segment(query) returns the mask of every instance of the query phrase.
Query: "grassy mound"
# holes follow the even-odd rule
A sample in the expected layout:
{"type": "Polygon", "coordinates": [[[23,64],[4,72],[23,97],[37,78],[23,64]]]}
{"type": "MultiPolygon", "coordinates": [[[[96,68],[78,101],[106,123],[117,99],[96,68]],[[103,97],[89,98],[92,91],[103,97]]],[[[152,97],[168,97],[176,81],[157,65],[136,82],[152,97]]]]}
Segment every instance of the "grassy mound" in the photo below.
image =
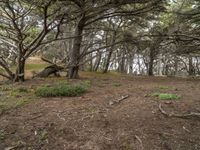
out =
{"type": "Polygon", "coordinates": [[[72,97],[79,96],[84,93],[85,93],[87,88],[83,84],[71,85],[61,83],[50,87],[48,86],[43,86],[38,88],[35,92],[36,96],[43,97],[59,97],[63,96],[72,97]]]}

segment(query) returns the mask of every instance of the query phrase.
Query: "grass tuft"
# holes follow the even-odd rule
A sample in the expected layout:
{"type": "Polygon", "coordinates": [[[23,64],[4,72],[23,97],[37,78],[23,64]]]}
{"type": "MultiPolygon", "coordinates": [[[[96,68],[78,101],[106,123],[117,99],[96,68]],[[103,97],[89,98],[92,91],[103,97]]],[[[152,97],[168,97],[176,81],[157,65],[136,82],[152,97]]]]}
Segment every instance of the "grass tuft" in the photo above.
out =
{"type": "Polygon", "coordinates": [[[18,87],[20,88],[16,89],[16,92],[23,93],[28,93],[29,92],[27,88],[23,87],[18,87]]]}
{"type": "Polygon", "coordinates": [[[28,70],[39,70],[44,68],[48,66],[48,64],[26,64],[25,69],[28,70]]]}
{"type": "Polygon", "coordinates": [[[157,87],[158,89],[163,90],[173,90],[177,91],[178,89],[176,87],[172,86],[166,86],[162,85],[162,86],[157,87]]]}
{"type": "Polygon", "coordinates": [[[1,129],[0,131],[0,140],[4,140],[5,138],[5,134],[1,129]]]}
{"type": "Polygon", "coordinates": [[[157,97],[161,100],[175,100],[180,98],[181,97],[176,94],[162,93],[152,93],[154,94],[150,94],[152,95],[150,96],[157,97]]]}
{"type": "Polygon", "coordinates": [[[175,100],[179,98],[179,96],[175,94],[165,94],[162,93],[159,95],[159,99],[162,100],[175,100]]]}

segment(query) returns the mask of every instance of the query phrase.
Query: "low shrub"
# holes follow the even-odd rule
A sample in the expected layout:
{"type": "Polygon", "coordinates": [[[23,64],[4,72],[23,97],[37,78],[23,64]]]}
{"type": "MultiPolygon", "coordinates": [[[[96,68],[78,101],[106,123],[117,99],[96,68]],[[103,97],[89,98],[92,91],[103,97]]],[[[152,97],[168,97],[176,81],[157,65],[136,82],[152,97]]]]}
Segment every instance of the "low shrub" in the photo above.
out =
{"type": "Polygon", "coordinates": [[[60,84],[55,85],[51,87],[52,86],[43,86],[38,88],[35,92],[36,96],[43,97],[55,97],[66,96],[70,97],[79,96],[85,92],[86,92],[86,87],[83,85],[79,84],[75,85],[71,85],[65,84],[60,83],[60,84]]]}

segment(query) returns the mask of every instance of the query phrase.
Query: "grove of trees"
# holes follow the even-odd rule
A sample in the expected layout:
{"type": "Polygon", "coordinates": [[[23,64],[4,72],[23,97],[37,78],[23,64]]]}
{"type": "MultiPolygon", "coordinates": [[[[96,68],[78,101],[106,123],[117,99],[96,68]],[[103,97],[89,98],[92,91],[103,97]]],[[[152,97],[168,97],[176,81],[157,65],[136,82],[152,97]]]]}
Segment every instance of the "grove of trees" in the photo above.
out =
{"type": "Polygon", "coordinates": [[[138,75],[164,75],[168,76],[185,75],[200,75],[200,1],[196,0],[100,0],[7,0],[0,0],[0,75],[14,82],[25,81],[25,66],[28,58],[35,55],[40,56],[53,63],[61,65],[67,72],[67,77],[72,78],[79,78],[79,70],[82,70],[106,73],[111,70],[123,73],[138,75]]]}

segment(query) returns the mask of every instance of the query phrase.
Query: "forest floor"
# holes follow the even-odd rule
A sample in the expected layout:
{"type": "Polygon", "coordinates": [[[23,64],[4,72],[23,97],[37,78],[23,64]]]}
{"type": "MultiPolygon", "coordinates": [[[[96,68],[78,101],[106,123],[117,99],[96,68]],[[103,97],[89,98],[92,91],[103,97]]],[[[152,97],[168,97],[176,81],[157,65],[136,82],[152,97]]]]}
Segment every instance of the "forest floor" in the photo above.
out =
{"type": "Polygon", "coordinates": [[[77,80],[69,80],[63,77],[58,78],[36,79],[29,80],[22,84],[6,85],[1,85],[0,98],[0,150],[200,150],[200,118],[193,116],[183,118],[164,115],[159,109],[159,105],[162,104],[162,109],[168,113],[185,114],[192,112],[200,113],[200,80],[162,77],[153,77],[133,76],[114,74],[110,74],[104,75],[96,73],[81,73],[81,79],[77,80]],[[90,85],[87,92],[81,96],[77,97],[37,98],[34,94],[34,89],[42,85],[51,85],[60,82],[66,82],[70,83],[88,81],[90,85]],[[176,94],[181,97],[176,100],[161,100],[157,97],[152,96],[153,93],[169,93],[176,94]],[[123,101],[117,102],[120,98],[123,101]]]}

